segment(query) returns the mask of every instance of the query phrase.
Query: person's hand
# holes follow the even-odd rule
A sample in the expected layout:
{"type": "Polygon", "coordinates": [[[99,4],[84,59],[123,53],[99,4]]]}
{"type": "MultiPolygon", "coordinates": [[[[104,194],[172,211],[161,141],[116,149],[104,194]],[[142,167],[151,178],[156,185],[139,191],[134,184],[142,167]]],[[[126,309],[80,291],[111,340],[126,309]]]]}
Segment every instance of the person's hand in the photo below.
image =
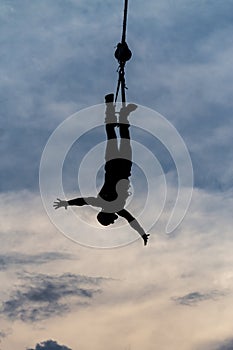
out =
{"type": "Polygon", "coordinates": [[[144,244],[146,247],[148,239],[150,235],[151,234],[145,234],[147,233],[143,234],[142,238],[143,238],[144,244]]]}
{"type": "Polygon", "coordinates": [[[59,209],[57,208],[65,207],[66,211],[67,210],[68,202],[64,200],[62,200],[58,198],[57,197],[57,201],[54,201],[53,207],[55,208],[53,209],[59,209]]]}

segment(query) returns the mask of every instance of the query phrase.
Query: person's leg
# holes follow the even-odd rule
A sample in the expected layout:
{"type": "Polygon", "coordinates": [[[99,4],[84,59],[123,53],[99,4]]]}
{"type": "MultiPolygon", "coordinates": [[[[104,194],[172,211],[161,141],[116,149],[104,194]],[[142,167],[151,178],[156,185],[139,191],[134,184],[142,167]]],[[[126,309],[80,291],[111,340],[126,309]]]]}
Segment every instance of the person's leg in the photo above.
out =
{"type": "Polygon", "coordinates": [[[116,125],[117,127],[117,120],[115,112],[115,107],[113,102],[114,100],[114,94],[110,94],[105,96],[106,109],[105,116],[105,127],[107,138],[107,142],[105,154],[105,160],[106,162],[110,160],[114,159],[119,156],[118,155],[119,151],[118,152],[117,137],[115,130],[116,125]]]}
{"type": "Polygon", "coordinates": [[[119,126],[120,135],[121,139],[120,138],[119,156],[121,158],[126,159],[130,161],[132,161],[132,149],[130,139],[130,130],[129,132],[130,125],[128,124],[120,123],[119,126]]]}
{"type": "Polygon", "coordinates": [[[120,112],[119,118],[119,122],[120,136],[121,137],[120,144],[120,150],[119,148],[120,157],[126,159],[130,161],[132,161],[132,150],[130,140],[130,130],[129,132],[130,124],[128,118],[131,112],[133,112],[138,107],[134,104],[130,104],[126,107],[123,107],[120,112]]]}
{"type": "Polygon", "coordinates": [[[129,130],[130,126],[128,118],[129,114],[138,107],[135,105],[131,104],[126,107],[121,108],[119,116],[119,124],[120,141],[119,156],[120,160],[118,164],[117,175],[118,173],[118,181],[116,187],[119,198],[123,198],[125,199],[129,196],[129,192],[130,184],[129,177],[131,176],[132,160],[132,150],[130,140],[130,132],[129,130]]]}

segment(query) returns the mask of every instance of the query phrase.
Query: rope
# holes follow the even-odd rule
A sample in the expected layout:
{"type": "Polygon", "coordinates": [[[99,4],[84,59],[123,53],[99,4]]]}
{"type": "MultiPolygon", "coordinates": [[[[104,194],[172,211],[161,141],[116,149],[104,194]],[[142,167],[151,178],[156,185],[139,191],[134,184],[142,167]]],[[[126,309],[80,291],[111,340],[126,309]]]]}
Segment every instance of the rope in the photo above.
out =
{"type": "Polygon", "coordinates": [[[127,20],[128,4],[128,0],[125,0],[124,13],[123,26],[122,39],[121,43],[122,41],[122,44],[126,42],[126,32],[127,20]]]}
{"type": "Polygon", "coordinates": [[[115,56],[119,63],[118,72],[118,80],[116,92],[115,97],[115,103],[116,103],[118,96],[120,88],[121,86],[121,95],[122,105],[125,106],[126,102],[126,95],[125,90],[127,89],[125,79],[125,67],[126,61],[127,61],[131,58],[132,54],[126,42],[126,34],[127,22],[128,4],[128,0],[125,0],[124,7],[123,27],[122,34],[122,38],[121,43],[118,43],[117,48],[115,52],[115,56]]]}

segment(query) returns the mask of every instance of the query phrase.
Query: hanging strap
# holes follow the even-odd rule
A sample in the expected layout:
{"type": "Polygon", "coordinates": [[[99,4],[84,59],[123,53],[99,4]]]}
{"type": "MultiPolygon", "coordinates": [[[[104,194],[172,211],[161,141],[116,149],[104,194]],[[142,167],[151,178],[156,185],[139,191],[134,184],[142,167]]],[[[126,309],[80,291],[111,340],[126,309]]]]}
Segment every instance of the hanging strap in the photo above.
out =
{"type": "Polygon", "coordinates": [[[125,90],[127,89],[125,81],[125,75],[124,66],[123,64],[119,66],[118,71],[119,76],[118,79],[117,87],[115,97],[115,103],[117,100],[120,88],[121,86],[121,91],[122,103],[125,103],[126,101],[126,97],[125,90]]]}

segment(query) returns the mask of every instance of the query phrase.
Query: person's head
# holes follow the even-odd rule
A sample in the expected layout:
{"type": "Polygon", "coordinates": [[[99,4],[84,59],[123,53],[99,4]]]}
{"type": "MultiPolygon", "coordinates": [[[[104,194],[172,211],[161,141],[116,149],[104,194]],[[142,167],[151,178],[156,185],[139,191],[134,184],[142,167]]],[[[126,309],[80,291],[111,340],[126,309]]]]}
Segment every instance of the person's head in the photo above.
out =
{"type": "Polygon", "coordinates": [[[117,214],[113,213],[110,213],[102,211],[98,213],[97,218],[98,222],[104,226],[107,226],[114,223],[114,221],[118,218],[117,214]]]}

